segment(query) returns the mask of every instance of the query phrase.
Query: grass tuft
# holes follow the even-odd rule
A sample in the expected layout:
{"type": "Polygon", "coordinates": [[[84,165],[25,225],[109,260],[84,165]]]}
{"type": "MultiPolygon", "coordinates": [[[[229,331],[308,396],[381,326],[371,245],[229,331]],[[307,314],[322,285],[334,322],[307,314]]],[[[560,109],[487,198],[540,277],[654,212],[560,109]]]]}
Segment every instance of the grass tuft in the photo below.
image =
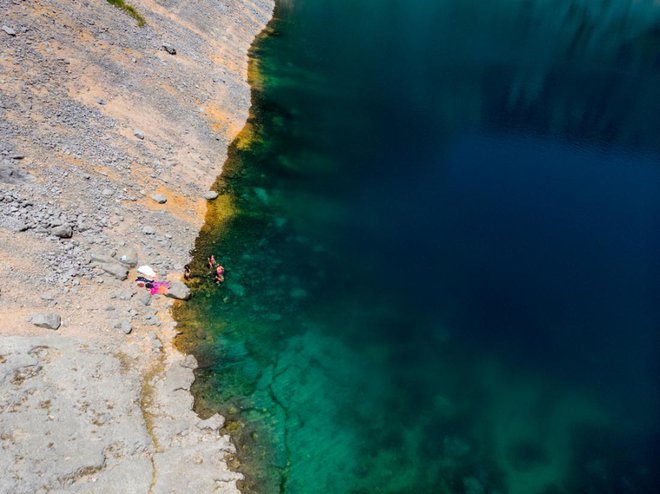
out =
{"type": "Polygon", "coordinates": [[[128,4],[123,0],[107,0],[110,4],[124,11],[136,20],[139,27],[142,27],[146,25],[146,21],[145,20],[134,7],[128,4]]]}

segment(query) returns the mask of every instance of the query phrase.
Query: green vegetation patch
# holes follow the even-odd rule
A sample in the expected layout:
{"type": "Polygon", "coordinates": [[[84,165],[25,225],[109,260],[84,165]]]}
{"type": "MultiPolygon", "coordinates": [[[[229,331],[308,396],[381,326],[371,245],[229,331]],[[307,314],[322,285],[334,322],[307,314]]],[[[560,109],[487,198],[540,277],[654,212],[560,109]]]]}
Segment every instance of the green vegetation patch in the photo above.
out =
{"type": "Polygon", "coordinates": [[[139,27],[143,27],[146,23],[145,19],[139,13],[134,7],[128,4],[123,0],[106,0],[111,4],[116,7],[124,11],[136,20],[139,27]]]}

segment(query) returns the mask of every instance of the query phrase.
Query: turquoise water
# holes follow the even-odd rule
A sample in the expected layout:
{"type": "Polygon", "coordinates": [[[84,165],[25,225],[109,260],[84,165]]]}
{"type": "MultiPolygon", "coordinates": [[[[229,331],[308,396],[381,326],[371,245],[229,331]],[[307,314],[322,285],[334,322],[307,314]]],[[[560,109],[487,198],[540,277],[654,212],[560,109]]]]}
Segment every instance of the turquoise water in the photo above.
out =
{"type": "Polygon", "coordinates": [[[219,289],[203,278],[195,282],[194,298],[176,311],[184,332],[179,343],[197,355],[200,364],[194,389],[200,413],[222,412],[238,446],[244,493],[650,493],[659,491],[660,215],[660,10],[649,1],[458,1],[294,0],[280,3],[269,33],[254,45],[254,106],[249,128],[234,145],[217,186],[222,194],[196,244],[194,271],[203,273],[206,256],[214,252],[226,268],[226,284],[219,289]]]}

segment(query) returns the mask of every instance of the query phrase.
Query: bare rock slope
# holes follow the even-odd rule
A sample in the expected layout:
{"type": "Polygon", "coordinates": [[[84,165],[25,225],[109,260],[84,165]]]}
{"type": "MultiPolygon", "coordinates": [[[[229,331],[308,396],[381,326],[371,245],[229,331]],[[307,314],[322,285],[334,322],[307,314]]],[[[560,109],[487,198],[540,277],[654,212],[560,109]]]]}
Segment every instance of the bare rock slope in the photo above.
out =
{"type": "Polygon", "coordinates": [[[247,73],[247,49],[272,15],[273,0],[130,0],[147,24],[143,28],[125,12],[101,0],[0,0],[0,263],[0,470],[0,493],[80,492],[123,493],[236,492],[240,473],[229,471],[225,459],[234,451],[228,437],[221,434],[222,418],[218,416],[203,421],[193,413],[189,390],[196,362],[172,348],[175,326],[169,314],[171,299],[152,297],[134,287],[135,263],[149,263],[164,277],[176,281],[204,217],[207,192],[224,162],[228,145],[246,122],[250,101],[247,73]]]}

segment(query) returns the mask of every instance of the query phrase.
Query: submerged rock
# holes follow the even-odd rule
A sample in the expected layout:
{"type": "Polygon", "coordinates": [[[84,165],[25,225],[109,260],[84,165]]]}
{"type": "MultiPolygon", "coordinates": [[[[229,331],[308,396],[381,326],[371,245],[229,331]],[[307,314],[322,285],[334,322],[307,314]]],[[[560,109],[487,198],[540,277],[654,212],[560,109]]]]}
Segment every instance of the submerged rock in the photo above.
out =
{"type": "Polygon", "coordinates": [[[236,296],[243,297],[245,294],[245,288],[241,285],[237,283],[230,283],[226,286],[228,286],[229,290],[233,292],[236,296]]]}

